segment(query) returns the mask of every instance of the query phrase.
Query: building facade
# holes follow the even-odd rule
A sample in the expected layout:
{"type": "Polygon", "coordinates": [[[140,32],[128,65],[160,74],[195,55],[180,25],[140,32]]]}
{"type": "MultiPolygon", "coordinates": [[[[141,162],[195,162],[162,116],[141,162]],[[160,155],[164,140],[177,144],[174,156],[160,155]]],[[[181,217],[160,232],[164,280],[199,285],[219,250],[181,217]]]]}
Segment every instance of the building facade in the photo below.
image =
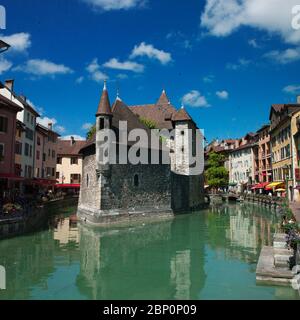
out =
{"type": "Polygon", "coordinates": [[[23,109],[10,100],[0,94],[0,196],[3,196],[3,192],[11,187],[11,183],[12,183],[16,180],[15,171],[15,151],[16,129],[16,119],[17,113],[23,109]]]}
{"type": "Polygon", "coordinates": [[[35,178],[41,179],[45,179],[51,181],[56,181],[56,172],[57,172],[56,168],[57,162],[58,144],[58,140],[59,134],[53,131],[53,127],[51,123],[49,123],[47,128],[39,124],[36,125],[36,147],[35,158],[36,156],[35,163],[35,178]]]}
{"type": "Polygon", "coordinates": [[[28,179],[34,178],[35,150],[35,134],[36,120],[39,115],[29,103],[25,97],[16,95],[14,91],[14,80],[6,80],[5,85],[1,84],[0,89],[0,94],[13,102],[23,109],[17,114],[17,119],[24,125],[25,133],[20,136],[19,142],[23,145],[20,145],[20,149],[22,149],[21,166],[21,177],[28,179]]]}
{"type": "Polygon", "coordinates": [[[229,175],[229,181],[231,186],[236,186],[236,192],[242,192],[248,187],[252,185],[256,182],[257,176],[256,178],[257,166],[256,162],[257,158],[257,135],[252,133],[246,135],[240,142],[238,147],[231,151],[229,155],[229,162],[230,166],[229,175]]]}
{"type": "Polygon", "coordinates": [[[265,125],[257,131],[258,135],[258,181],[255,181],[259,183],[271,182],[272,180],[272,170],[271,155],[270,134],[269,136],[270,125],[265,125]]]}
{"type": "Polygon", "coordinates": [[[294,200],[298,202],[300,201],[300,111],[296,111],[292,114],[291,123],[292,145],[293,168],[294,173],[293,177],[294,191],[294,200]]]}
{"type": "MultiPolygon", "coordinates": [[[[176,212],[200,208],[204,203],[204,180],[203,176],[204,160],[203,143],[196,144],[196,133],[198,129],[193,120],[183,107],[177,111],[171,104],[164,91],[156,104],[129,107],[118,97],[111,108],[107,90],[105,85],[101,98],[96,116],[96,134],[88,141],[81,151],[83,155],[83,164],[82,181],[78,211],[80,218],[90,223],[103,224],[139,216],[154,214],[172,214],[176,212]],[[135,164],[131,163],[126,156],[125,163],[120,163],[123,156],[122,148],[124,142],[119,139],[124,133],[119,121],[127,122],[127,129],[129,134],[134,129],[142,129],[145,134],[145,141],[151,136],[151,132],[145,124],[145,119],[154,123],[157,129],[175,130],[173,137],[163,139],[171,148],[165,154],[163,149],[151,149],[148,144],[140,146],[139,152],[148,155],[148,161],[152,156],[152,151],[158,152],[161,157],[165,156],[169,157],[169,164],[158,161],[155,165],[150,161],[143,163],[139,162],[135,164]],[[111,153],[110,148],[116,145],[118,159],[116,164],[104,160],[107,150],[102,146],[101,142],[107,128],[116,132],[116,140],[112,140],[107,154],[111,153]],[[189,158],[191,153],[195,154],[196,147],[201,149],[199,156],[202,161],[202,173],[193,176],[189,158]],[[191,140],[191,144],[185,143],[191,140]]],[[[129,147],[126,140],[125,148],[129,147]]]]}
{"type": "Polygon", "coordinates": [[[296,104],[277,104],[271,106],[270,119],[271,122],[270,129],[271,153],[272,161],[273,181],[276,182],[286,183],[288,188],[289,195],[289,199],[293,202],[294,196],[294,181],[293,158],[292,152],[293,140],[291,128],[291,117],[293,113],[300,110],[300,105],[296,104]]]}
{"type": "Polygon", "coordinates": [[[81,184],[82,176],[82,156],[80,153],[81,148],[85,145],[86,141],[81,141],[75,140],[72,136],[71,140],[58,140],[57,156],[56,175],[56,179],[59,184],[81,184]]]}

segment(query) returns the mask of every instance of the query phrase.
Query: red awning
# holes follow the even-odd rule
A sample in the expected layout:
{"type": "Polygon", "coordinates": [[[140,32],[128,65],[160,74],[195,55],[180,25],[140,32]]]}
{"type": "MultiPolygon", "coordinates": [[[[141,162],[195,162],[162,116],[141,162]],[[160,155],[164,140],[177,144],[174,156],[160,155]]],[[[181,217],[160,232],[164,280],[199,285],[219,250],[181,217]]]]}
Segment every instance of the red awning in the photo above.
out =
{"type": "Polygon", "coordinates": [[[80,184],[56,184],[55,187],[58,188],[62,189],[71,188],[76,188],[74,189],[80,188],[80,184]]]}
{"type": "Polygon", "coordinates": [[[16,181],[20,181],[25,179],[19,176],[17,176],[13,174],[0,174],[0,179],[6,179],[16,181]]]}
{"type": "Polygon", "coordinates": [[[33,179],[32,182],[32,184],[44,186],[52,186],[56,184],[57,182],[56,180],[46,179],[33,179]]]}
{"type": "Polygon", "coordinates": [[[252,188],[252,190],[263,189],[269,184],[272,182],[263,182],[265,183],[261,183],[256,185],[252,188]]]}

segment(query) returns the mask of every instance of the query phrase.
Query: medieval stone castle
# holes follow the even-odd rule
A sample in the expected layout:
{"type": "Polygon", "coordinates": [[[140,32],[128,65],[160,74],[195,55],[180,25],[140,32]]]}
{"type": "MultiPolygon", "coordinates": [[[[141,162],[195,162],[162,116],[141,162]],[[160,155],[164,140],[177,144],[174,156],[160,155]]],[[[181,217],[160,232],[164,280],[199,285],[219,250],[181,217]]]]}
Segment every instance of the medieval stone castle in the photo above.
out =
{"type": "MultiPolygon", "coordinates": [[[[96,132],[87,142],[81,150],[83,157],[83,163],[82,182],[78,210],[78,214],[81,219],[92,224],[104,224],[141,217],[157,215],[161,216],[170,215],[179,212],[187,212],[201,208],[204,204],[204,179],[203,175],[204,159],[203,144],[196,139],[196,135],[203,137],[192,118],[183,107],[178,110],[173,107],[164,90],[157,102],[153,104],[134,106],[128,106],[118,97],[111,107],[107,89],[105,84],[96,115],[96,132]],[[128,133],[134,129],[143,129],[151,136],[150,130],[147,121],[155,124],[155,128],[175,132],[173,136],[165,139],[168,146],[169,163],[147,164],[130,164],[112,163],[103,162],[103,156],[104,150],[100,141],[102,132],[108,128],[115,132],[116,139],[115,144],[118,158],[120,157],[121,143],[119,138],[121,134],[120,121],[126,121],[128,133]],[[198,160],[194,165],[201,166],[200,170],[195,174],[189,160],[195,153],[198,160]]],[[[147,147],[151,159],[151,145],[147,147]]],[[[164,152],[160,147],[160,153],[164,152]]],[[[129,142],[127,148],[131,147],[129,142]]]]}

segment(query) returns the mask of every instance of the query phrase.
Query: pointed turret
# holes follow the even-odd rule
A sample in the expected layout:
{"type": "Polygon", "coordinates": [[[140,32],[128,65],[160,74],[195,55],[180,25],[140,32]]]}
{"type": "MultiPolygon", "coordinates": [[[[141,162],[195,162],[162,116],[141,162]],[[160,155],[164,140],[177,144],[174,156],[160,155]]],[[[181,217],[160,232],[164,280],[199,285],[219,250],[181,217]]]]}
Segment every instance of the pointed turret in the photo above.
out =
{"type": "Polygon", "coordinates": [[[192,121],[192,119],[185,109],[183,105],[180,110],[178,110],[176,114],[173,117],[172,121],[176,122],[177,121],[192,121]]]}
{"type": "Polygon", "coordinates": [[[98,110],[96,116],[100,116],[103,115],[108,116],[112,116],[112,114],[110,104],[109,97],[106,85],[106,81],[105,80],[102,95],[99,103],[98,110]]]}
{"type": "Polygon", "coordinates": [[[166,92],[167,91],[163,90],[161,95],[158,101],[157,100],[157,105],[161,105],[170,104],[170,100],[168,98],[166,94],[166,92]]]}

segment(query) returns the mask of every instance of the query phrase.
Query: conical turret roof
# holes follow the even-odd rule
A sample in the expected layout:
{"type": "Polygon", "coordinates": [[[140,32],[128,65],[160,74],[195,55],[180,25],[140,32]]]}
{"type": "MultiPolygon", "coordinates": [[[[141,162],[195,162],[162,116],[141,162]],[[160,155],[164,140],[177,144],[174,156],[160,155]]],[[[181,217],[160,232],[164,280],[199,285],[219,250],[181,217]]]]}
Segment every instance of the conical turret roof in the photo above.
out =
{"type": "Polygon", "coordinates": [[[161,95],[159,99],[156,104],[159,105],[171,104],[170,103],[170,101],[167,96],[165,90],[163,90],[161,95]]]}
{"type": "Polygon", "coordinates": [[[106,83],[105,82],[101,98],[99,104],[96,116],[103,115],[113,116],[112,115],[111,109],[108,92],[106,87],[106,83]]]}

